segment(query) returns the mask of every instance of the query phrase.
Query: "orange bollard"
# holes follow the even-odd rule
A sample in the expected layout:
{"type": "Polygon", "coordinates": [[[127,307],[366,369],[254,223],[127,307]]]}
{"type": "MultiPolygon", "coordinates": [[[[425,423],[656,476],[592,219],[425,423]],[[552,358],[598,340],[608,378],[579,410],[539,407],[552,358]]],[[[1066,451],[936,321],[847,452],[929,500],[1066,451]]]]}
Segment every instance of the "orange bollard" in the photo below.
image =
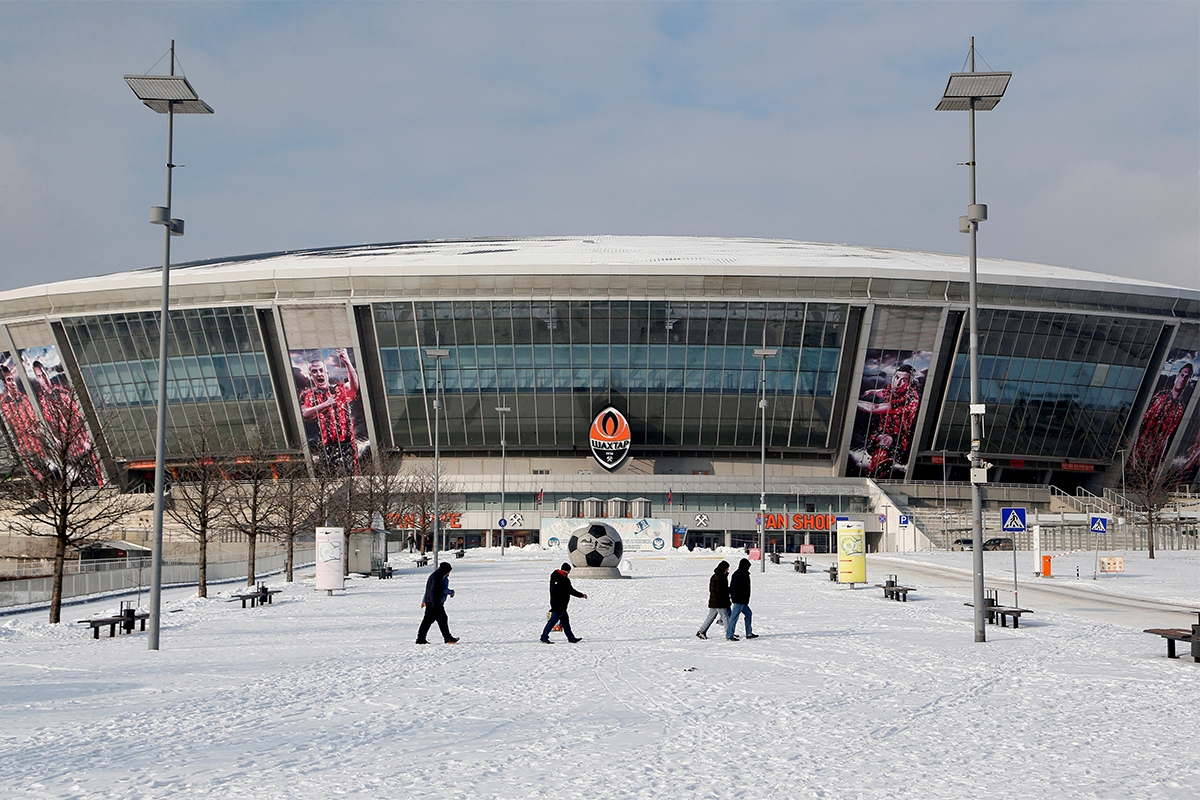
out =
{"type": "Polygon", "coordinates": [[[1042,577],[1051,577],[1051,562],[1052,556],[1044,555],[1042,558],[1042,577]]]}

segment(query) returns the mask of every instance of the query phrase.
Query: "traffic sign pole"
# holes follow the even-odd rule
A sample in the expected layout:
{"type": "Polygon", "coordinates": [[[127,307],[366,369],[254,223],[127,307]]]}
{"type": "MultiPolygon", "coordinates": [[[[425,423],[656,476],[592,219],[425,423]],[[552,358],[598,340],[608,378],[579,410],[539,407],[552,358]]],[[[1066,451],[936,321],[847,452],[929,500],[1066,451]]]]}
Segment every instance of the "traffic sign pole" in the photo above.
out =
{"type": "Polygon", "coordinates": [[[1013,606],[1019,608],[1017,552],[1017,534],[1027,532],[1027,516],[1025,507],[1002,507],[1001,512],[1002,531],[1013,534],[1012,538],[1013,546],[1013,606]]]}

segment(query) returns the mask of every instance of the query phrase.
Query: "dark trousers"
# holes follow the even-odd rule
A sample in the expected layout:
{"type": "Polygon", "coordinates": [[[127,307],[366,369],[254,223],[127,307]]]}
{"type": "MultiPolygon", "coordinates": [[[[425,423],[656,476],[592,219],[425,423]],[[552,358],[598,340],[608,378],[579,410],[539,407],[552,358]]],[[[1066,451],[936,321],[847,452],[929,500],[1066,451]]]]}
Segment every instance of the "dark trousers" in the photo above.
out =
{"type": "Polygon", "coordinates": [[[419,627],[417,639],[418,642],[425,642],[427,633],[434,622],[436,622],[443,636],[444,640],[448,641],[453,638],[449,630],[447,616],[443,605],[426,604],[423,618],[419,627]]]}
{"type": "Polygon", "coordinates": [[[541,639],[546,640],[555,625],[561,623],[564,632],[569,640],[576,638],[573,634],[570,625],[568,612],[565,610],[561,611],[551,611],[550,616],[541,635],[541,639]]]}

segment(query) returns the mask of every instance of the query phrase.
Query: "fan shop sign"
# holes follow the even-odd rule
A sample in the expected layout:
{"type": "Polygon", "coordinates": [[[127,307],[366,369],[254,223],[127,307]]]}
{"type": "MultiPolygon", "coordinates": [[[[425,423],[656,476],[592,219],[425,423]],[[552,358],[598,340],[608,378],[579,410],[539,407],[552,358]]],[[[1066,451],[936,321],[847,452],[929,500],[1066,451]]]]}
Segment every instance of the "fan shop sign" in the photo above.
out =
{"type": "Polygon", "coordinates": [[[764,523],[764,529],[770,530],[817,531],[836,531],[836,516],[832,514],[796,514],[789,516],[785,514],[767,514],[764,523]]]}
{"type": "MultiPolygon", "coordinates": [[[[397,514],[388,514],[387,521],[391,530],[428,529],[432,527],[433,519],[433,514],[415,514],[411,513],[397,514]]],[[[457,529],[462,527],[461,513],[457,512],[441,513],[441,527],[457,529]]]]}

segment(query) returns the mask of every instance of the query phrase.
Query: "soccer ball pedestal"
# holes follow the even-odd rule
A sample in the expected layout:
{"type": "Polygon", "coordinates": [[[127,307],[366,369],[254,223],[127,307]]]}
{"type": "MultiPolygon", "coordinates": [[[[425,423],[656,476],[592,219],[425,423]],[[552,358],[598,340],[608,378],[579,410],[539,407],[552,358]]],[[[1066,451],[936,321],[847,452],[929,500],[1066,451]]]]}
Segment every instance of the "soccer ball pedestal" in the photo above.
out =
{"type": "Polygon", "coordinates": [[[572,566],[571,577],[582,579],[613,579],[626,577],[621,574],[618,568],[623,555],[623,544],[619,534],[613,527],[603,523],[594,522],[576,530],[571,536],[568,545],[568,559],[572,566]]]}
{"type": "Polygon", "coordinates": [[[623,575],[617,567],[573,567],[570,574],[571,580],[582,579],[628,579],[632,576],[623,575]]]}

